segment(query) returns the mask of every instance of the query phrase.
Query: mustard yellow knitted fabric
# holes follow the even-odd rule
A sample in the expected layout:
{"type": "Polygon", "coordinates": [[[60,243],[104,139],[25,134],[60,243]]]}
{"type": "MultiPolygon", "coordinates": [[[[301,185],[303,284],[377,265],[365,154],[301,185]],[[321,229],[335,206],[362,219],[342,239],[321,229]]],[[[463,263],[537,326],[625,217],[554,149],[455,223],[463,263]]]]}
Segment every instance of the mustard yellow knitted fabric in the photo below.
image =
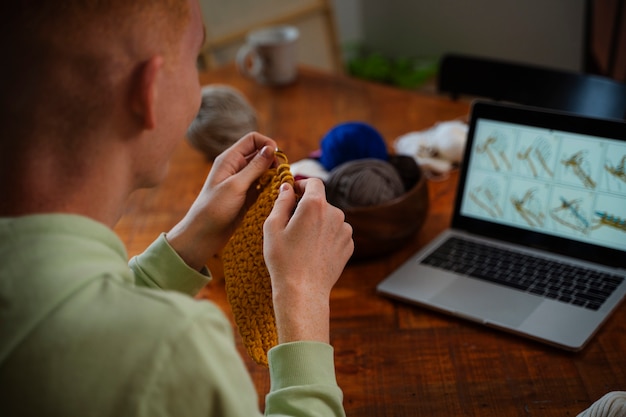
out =
{"type": "Polygon", "coordinates": [[[267,366],[267,351],[278,343],[272,297],[271,280],[263,257],[263,224],[272,209],[282,183],[287,182],[293,185],[294,181],[287,159],[281,151],[275,151],[280,162],[277,167],[268,169],[258,181],[257,188],[260,192],[257,199],[248,210],[239,226],[224,249],[222,256],[227,296],[239,332],[249,355],[259,364],[267,366]]]}

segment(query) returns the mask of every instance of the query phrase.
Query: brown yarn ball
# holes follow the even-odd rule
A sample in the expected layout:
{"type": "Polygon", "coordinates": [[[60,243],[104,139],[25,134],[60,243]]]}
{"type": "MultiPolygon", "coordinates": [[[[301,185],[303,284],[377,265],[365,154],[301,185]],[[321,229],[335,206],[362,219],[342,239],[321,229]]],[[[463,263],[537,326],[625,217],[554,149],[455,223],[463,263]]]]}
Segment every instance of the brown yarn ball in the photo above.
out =
{"type": "Polygon", "coordinates": [[[406,155],[398,155],[389,155],[389,163],[395,167],[403,181],[404,185],[406,191],[410,190],[419,180],[422,174],[420,169],[414,157],[406,155]]]}
{"type": "Polygon", "coordinates": [[[258,130],[257,120],[255,111],[245,98],[241,92],[234,88],[226,85],[212,84],[202,88],[202,97],[201,106],[196,117],[192,122],[187,132],[187,138],[193,146],[204,153],[209,160],[213,160],[221,153],[249,132],[258,130]]]}
{"type": "Polygon", "coordinates": [[[405,192],[404,183],[397,170],[388,162],[378,159],[367,158],[350,161],[342,164],[332,170],[326,184],[327,200],[332,204],[342,209],[347,209],[357,207],[375,206],[391,200],[399,196],[405,192]]]}

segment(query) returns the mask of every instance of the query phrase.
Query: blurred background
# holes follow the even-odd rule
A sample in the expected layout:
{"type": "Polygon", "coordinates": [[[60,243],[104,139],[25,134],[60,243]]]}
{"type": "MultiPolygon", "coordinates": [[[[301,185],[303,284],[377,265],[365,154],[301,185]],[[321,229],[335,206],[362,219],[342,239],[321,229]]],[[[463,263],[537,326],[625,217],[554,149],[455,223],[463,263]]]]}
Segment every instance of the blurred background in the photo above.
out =
{"type": "Polygon", "coordinates": [[[572,71],[603,75],[622,82],[626,82],[626,8],[623,0],[422,0],[201,0],[208,36],[201,65],[208,69],[232,61],[247,32],[256,28],[276,24],[291,24],[300,28],[299,61],[324,70],[345,72],[352,75],[411,88],[418,88],[436,75],[437,64],[442,55],[449,52],[463,53],[572,71]]]}

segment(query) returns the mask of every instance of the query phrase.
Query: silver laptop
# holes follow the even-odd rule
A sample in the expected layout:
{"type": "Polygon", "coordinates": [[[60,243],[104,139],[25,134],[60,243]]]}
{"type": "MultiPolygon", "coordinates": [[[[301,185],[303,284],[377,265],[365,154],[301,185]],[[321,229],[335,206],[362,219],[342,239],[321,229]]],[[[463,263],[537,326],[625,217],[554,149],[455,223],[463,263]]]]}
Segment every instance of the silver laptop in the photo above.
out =
{"type": "Polygon", "coordinates": [[[522,335],[569,350],[581,350],[626,294],[626,122],[594,119],[568,114],[494,102],[476,101],[472,107],[470,126],[459,181],[451,227],[406,262],[377,286],[377,290],[382,294],[522,335]]]}

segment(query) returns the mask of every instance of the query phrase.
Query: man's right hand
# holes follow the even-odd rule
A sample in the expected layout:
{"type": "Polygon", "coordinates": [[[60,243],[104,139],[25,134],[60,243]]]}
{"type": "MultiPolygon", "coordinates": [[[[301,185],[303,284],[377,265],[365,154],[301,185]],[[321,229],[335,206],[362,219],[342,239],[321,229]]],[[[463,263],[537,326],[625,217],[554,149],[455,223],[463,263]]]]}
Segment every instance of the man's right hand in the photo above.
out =
{"type": "Polygon", "coordinates": [[[264,225],[264,256],[272,281],[273,298],[279,343],[294,341],[310,341],[329,342],[329,301],[330,291],[337,281],[354,250],[354,243],[352,239],[352,227],[346,222],[344,213],[327,202],[323,183],[318,179],[309,179],[296,182],[295,189],[284,183],[271,213],[264,225]],[[296,193],[302,196],[296,205],[296,193]]]}

